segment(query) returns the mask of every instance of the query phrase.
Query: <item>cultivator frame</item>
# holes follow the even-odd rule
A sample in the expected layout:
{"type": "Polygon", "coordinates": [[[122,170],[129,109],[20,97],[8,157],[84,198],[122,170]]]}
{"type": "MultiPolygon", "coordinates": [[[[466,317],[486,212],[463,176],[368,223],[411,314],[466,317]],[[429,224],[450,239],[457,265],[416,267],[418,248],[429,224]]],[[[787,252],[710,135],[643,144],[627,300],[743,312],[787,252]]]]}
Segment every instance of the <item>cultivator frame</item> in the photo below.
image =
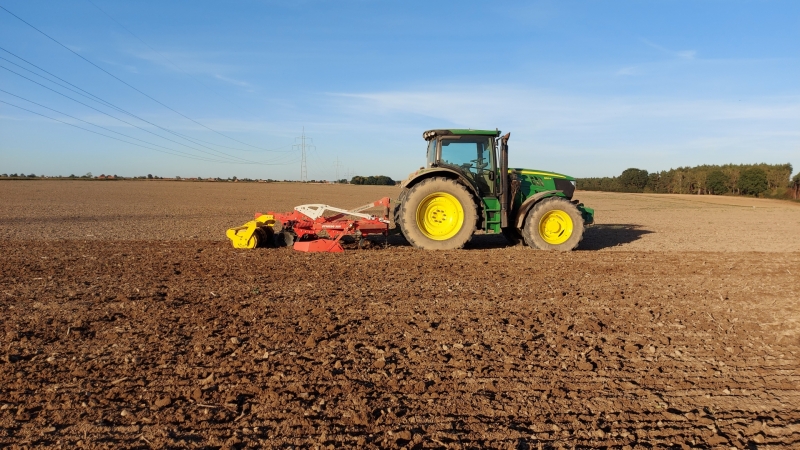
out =
{"type": "Polygon", "coordinates": [[[234,248],[248,248],[282,246],[292,246],[294,250],[306,252],[329,252],[336,253],[344,251],[340,240],[345,236],[353,236],[360,244],[364,237],[372,235],[388,236],[389,226],[389,206],[391,201],[387,196],[379,200],[348,210],[324,204],[308,204],[295,207],[294,211],[283,213],[269,212],[265,214],[256,213],[254,219],[241,226],[228,229],[226,233],[234,248]],[[367,214],[362,211],[383,207],[383,217],[367,214]]]}

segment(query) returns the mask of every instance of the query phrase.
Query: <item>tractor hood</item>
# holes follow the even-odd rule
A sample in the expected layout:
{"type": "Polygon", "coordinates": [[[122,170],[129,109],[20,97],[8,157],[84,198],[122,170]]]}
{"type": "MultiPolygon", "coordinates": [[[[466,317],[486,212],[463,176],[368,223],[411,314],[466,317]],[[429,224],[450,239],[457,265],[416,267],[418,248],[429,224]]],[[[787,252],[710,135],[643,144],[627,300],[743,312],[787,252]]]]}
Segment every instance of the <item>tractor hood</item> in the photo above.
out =
{"type": "Polygon", "coordinates": [[[515,173],[519,175],[534,175],[542,177],[548,177],[554,179],[558,178],[567,180],[571,181],[575,181],[575,178],[567,175],[553,172],[537,170],[533,169],[517,168],[509,168],[509,173],[515,173]]]}
{"type": "Polygon", "coordinates": [[[575,178],[562,174],[552,172],[521,168],[510,168],[509,173],[519,181],[522,198],[527,198],[540,192],[549,191],[561,191],[566,198],[571,199],[576,187],[576,182],[575,178]]]}

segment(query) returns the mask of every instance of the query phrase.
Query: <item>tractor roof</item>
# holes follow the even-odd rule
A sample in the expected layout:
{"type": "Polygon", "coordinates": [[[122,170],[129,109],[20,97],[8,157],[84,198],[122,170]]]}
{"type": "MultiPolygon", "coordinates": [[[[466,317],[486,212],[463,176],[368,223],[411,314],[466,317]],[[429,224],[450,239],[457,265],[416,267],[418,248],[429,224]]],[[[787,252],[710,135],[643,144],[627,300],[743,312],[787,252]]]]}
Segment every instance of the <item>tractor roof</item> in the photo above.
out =
{"type": "Polygon", "coordinates": [[[492,136],[496,137],[500,135],[500,130],[484,130],[462,129],[437,129],[435,130],[428,130],[423,133],[423,137],[426,141],[432,139],[437,136],[460,135],[475,135],[492,136]]]}

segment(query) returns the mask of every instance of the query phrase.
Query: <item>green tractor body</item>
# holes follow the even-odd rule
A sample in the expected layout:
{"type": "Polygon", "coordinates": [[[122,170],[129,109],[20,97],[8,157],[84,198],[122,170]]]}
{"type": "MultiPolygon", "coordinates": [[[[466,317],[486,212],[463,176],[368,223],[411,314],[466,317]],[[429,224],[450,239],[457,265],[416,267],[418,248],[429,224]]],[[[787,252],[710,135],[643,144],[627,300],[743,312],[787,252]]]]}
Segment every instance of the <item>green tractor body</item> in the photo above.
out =
{"type": "Polygon", "coordinates": [[[525,242],[533,248],[560,250],[573,250],[582,238],[585,227],[593,222],[594,211],[572,198],[575,190],[575,179],[566,175],[545,171],[508,167],[508,141],[510,133],[503,136],[496,130],[478,130],[448,129],[427,131],[422,135],[428,144],[426,165],[402,182],[402,190],[395,209],[395,222],[410,243],[417,247],[428,249],[449,249],[462,247],[478,229],[490,234],[502,234],[513,243],[525,242]]]}

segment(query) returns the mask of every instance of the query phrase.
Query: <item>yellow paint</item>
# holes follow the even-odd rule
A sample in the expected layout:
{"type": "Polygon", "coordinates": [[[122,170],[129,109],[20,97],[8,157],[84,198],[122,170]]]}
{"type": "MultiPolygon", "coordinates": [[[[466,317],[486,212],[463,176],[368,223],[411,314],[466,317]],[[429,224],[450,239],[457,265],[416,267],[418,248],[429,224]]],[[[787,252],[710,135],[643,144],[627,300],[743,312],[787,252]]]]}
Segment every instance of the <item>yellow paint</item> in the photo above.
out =
{"type": "Polygon", "coordinates": [[[275,223],[274,216],[270,215],[261,215],[254,220],[250,221],[239,227],[230,228],[226,231],[226,235],[232,242],[233,248],[245,248],[250,249],[255,248],[258,244],[258,239],[255,234],[255,230],[261,226],[271,226],[275,223]]]}
{"type": "MultiPolygon", "coordinates": [[[[528,170],[522,170],[518,172],[525,175],[537,175],[546,177],[550,177],[563,178],[563,175],[558,174],[554,173],[538,171],[528,170]]],[[[512,172],[512,169],[509,169],[509,173],[512,172]]]]}
{"type": "Polygon", "coordinates": [[[462,228],[464,221],[464,211],[462,205],[453,195],[443,192],[439,192],[428,195],[424,198],[417,208],[416,215],[417,226],[424,235],[433,240],[446,240],[451,238],[457,234],[462,228]]]}
{"type": "Polygon", "coordinates": [[[541,238],[550,245],[558,245],[564,243],[571,237],[573,230],[573,221],[567,212],[560,210],[551,210],[543,215],[539,222],[539,233],[541,238]]]}

